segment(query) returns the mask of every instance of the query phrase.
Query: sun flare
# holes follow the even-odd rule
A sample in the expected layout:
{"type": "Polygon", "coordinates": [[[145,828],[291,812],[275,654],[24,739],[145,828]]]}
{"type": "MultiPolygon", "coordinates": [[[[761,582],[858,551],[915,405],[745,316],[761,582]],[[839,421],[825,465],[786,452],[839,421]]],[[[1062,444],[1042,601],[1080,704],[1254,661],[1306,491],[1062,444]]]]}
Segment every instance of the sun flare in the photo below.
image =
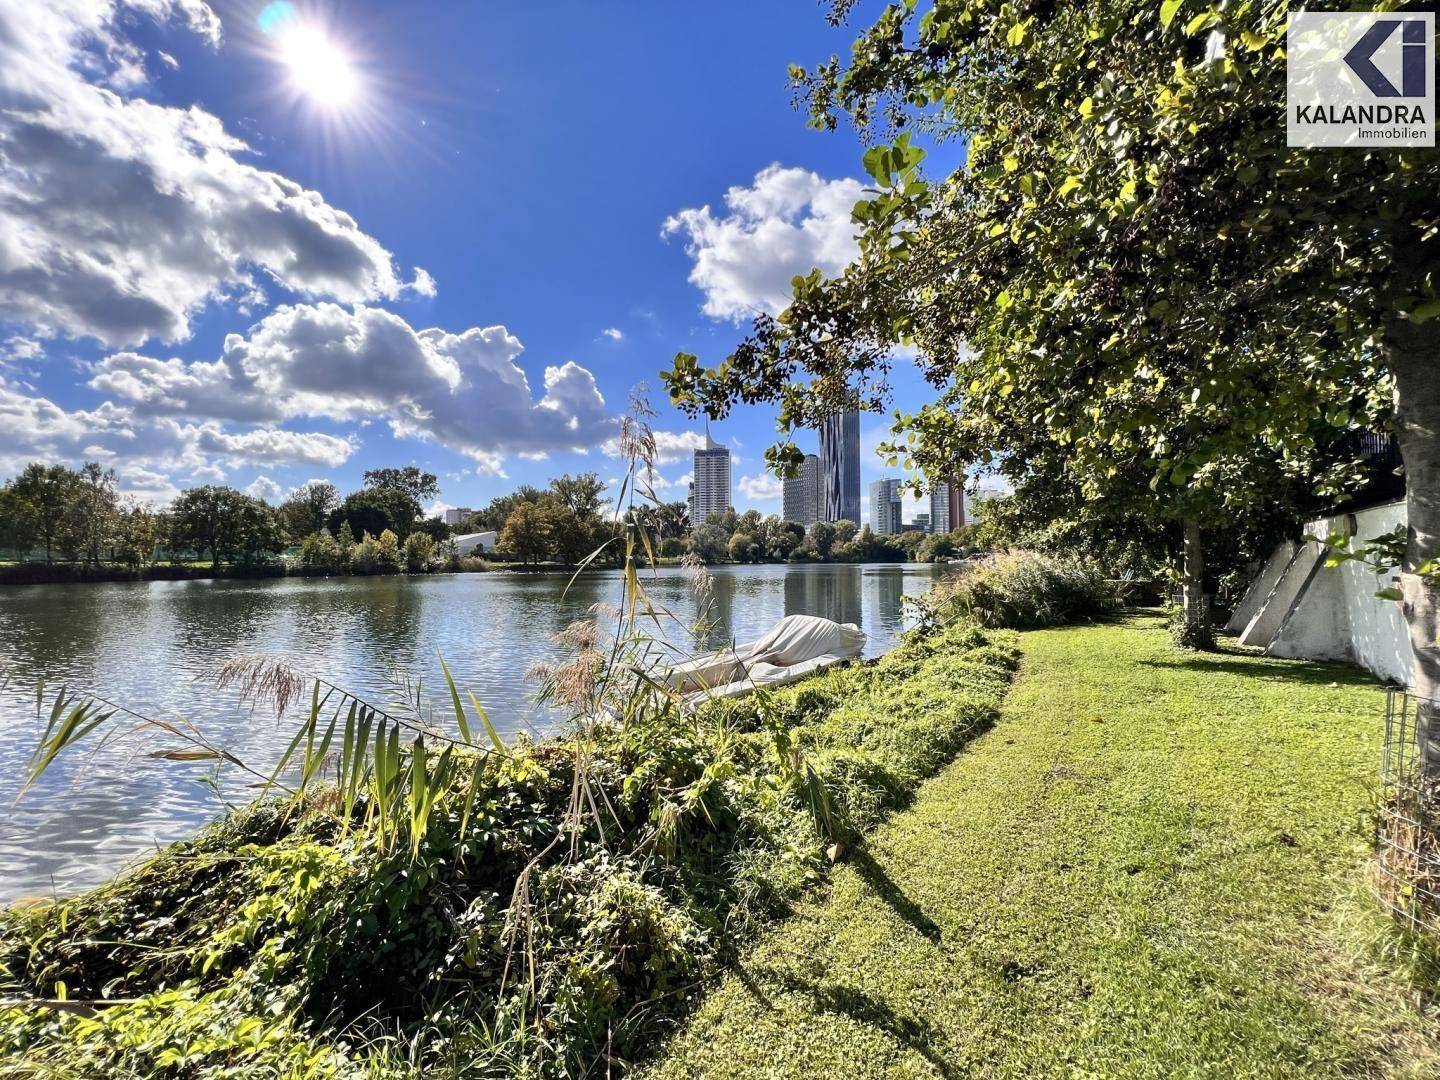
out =
{"type": "Polygon", "coordinates": [[[295,88],[306,98],[326,108],[341,109],[353,103],[360,89],[360,81],[354,63],[346,53],[318,27],[296,24],[285,28],[279,36],[280,58],[287,68],[295,88]]]}

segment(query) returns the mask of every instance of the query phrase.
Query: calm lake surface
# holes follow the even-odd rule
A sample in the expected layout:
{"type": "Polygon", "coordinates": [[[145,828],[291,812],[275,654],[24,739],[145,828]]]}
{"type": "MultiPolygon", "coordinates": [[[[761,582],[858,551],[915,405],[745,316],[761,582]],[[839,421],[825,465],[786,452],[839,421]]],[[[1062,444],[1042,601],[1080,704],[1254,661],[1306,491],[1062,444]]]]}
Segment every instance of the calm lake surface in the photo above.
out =
{"type": "MultiPolygon", "coordinates": [[[[562,656],[548,636],[587,614],[593,604],[618,601],[620,582],[615,573],[588,574],[571,584],[568,575],[494,573],[437,576],[49,585],[0,589],[0,656],[8,666],[7,687],[0,691],[0,903],[24,896],[63,894],[101,882],[156,847],[188,836],[231,801],[244,802],[247,788],[233,775],[213,791],[207,765],[161,762],[145,755],[158,744],[133,742],[89,757],[84,749],[60,760],[17,802],[29,757],[44,726],[35,709],[35,685],[82,687],[150,717],[188,719],[248,763],[269,767],[284,749],[295,720],[252,711],[210,683],[214,667],[229,657],[258,653],[277,655],[381,703],[391,698],[395,670],[419,676],[440,717],[447,713],[437,656],[444,656],[461,687],[472,689],[502,733],[553,727],[557,719],[535,705],[524,673],[533,663],[562,656]]],[[[787,614],[813,614],[860,625],[868,635],[867,657],[889,650],[903,628],[901,597],[926,592],[939,570],[923,565],[714,567],[706,640],[696,641],[688,629],[700,613],[683,570],[668,567],[645,579],[652,600],[676,616],[667,638],[689,650],[754,639],[787,614]]]]}

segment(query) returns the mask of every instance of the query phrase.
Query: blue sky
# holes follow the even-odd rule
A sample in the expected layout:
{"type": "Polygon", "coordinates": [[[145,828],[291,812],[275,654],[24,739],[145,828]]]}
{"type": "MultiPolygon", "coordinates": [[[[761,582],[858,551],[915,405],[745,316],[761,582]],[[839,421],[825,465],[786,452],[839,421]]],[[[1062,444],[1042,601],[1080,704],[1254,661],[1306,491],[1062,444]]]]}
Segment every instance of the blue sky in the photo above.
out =
{"type": "MultiPolygon", "coordinates": [[[[660,470],[680,499],[695,427],[668,407],[656,374],[681,349],[715,362],[743,333],[746,312],[779,306],[790,274],[844,263],[862,148],[853,130],[817,134],[791,106],[785,70],[847,50],[855,27],[830,28],[814,0],[719,5],[442,2],[267,3],[239,0],[59,0],[0,19],[0,98],[10,129],[1,134],[0,247],[0,473],[32,458],[99,458],[116,467],[127,490],[155,500],[194,482],[227,482],[274,499],[313,476],[354,488],[366,467],[413,462],[440,474],[444,504],[480,506],[494,495],[568,471],[618,472],[603,446],[632,386],[647,381],[669,457],[660,470]]],[[[763,476],[760,452],[775,437],[771,409],[744,408],[713,429],[735,451],[736,505],[778,511],[777,484],[763,476]]],[[[908,369],[900,373],[898,404],[918,405],[924,388],[908,369]]],[[[869,416],[862,435],[873,446],[886,419],[869,416]]],[[[865,484],[885,470],[867,459],[865,484]]]]}

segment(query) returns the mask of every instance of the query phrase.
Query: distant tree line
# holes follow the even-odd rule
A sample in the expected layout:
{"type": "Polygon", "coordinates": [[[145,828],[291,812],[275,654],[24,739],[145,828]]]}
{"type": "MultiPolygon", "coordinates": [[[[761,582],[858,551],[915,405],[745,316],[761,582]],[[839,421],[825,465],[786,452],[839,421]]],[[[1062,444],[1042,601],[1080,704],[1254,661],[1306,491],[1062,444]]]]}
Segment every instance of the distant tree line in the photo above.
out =
{"type": "Polygon", "coordinates": [[[346,559],[335,558],[330,567],[376,572],[392,569],[426,570],[434,563],[451,531],[439,518],[424,518],[422,506],[438,493],[437,477],[413,467],[367,470],[362,488],[342,498],[333,484],[319,480],[300,487],[277,507],[229,486],[209,485],[184,490],[166,507],[158,510],[119,495],[115,472],[93,462],[78,469],[33,462],[0,488],[0,545],[21,562],[38,555],[47,565],[60,561],[94,567],[110,564],[139,570],[161,560],[207,562],[212,570],[274,566],[287,548],[299,545],[305,566],[316,550],[346,550],[346,559]]]}
{"type": "MultiPolygon", "coordinates": [[[[217,573],[224,569],[280,572],[288,567],[280,556],[290,552],[289,568],[308,573],[373,573],[480,568],[458,549],[449,526],[422,509],[439,495],[438,477],[413,466],[366,470],[361,488],[343,496],[329,481],[313,481],[294,490],[277,506],[224,484],[185,489],[161,510],[120,495],[114,471],[92,462],[78,469],[33,462],[0,488],[0,545],[16,560],[144,570],[157,564],[204,564],[217,573]]],[[[686,502],[637,505],[627,516],[643,529],[653,555],[671,560],[692,552],[708,563],[929,561],[967,553],[974,548],[974,529],[936,535],[912,531],[883,537],[849,522],[804,525],[772,515],[726,510],[692,531],[686,502]]],[[[545,489],[527,484],[494,499],[455,531],[461,533],[496,532],[496,542],[484,556],[531,566],[609,565],[619,558],[621,526],[604,499],[605,485],[594,472],[557,477],[545,489]]]]}

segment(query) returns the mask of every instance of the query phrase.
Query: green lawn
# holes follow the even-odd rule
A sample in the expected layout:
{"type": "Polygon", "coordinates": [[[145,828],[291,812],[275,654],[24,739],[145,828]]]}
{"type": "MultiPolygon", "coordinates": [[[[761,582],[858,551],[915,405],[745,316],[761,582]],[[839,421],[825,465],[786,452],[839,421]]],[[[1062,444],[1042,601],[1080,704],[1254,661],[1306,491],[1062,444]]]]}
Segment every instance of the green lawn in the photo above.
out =
{"type": "Polygon", "coordinates": [[[1026,633],[1022,671],[997,725],[922,789],[913,806],[876,830],[866,851],[850,853],[827,895],[814,898],[758,942],[651,1068],[657,1076],[860,1076],[1297,1077],[1440,1076],[1440,1042],[1413,989],[1367,959],[1387,928],[1361,889],[1368,834],[1369,789],[1377,770],[1383,698],[1371,679],[1351,669],[1240,654],[1194,655],[1173,650],[1158,617],[1141,615],[1112,625],[1026,633]]]}

